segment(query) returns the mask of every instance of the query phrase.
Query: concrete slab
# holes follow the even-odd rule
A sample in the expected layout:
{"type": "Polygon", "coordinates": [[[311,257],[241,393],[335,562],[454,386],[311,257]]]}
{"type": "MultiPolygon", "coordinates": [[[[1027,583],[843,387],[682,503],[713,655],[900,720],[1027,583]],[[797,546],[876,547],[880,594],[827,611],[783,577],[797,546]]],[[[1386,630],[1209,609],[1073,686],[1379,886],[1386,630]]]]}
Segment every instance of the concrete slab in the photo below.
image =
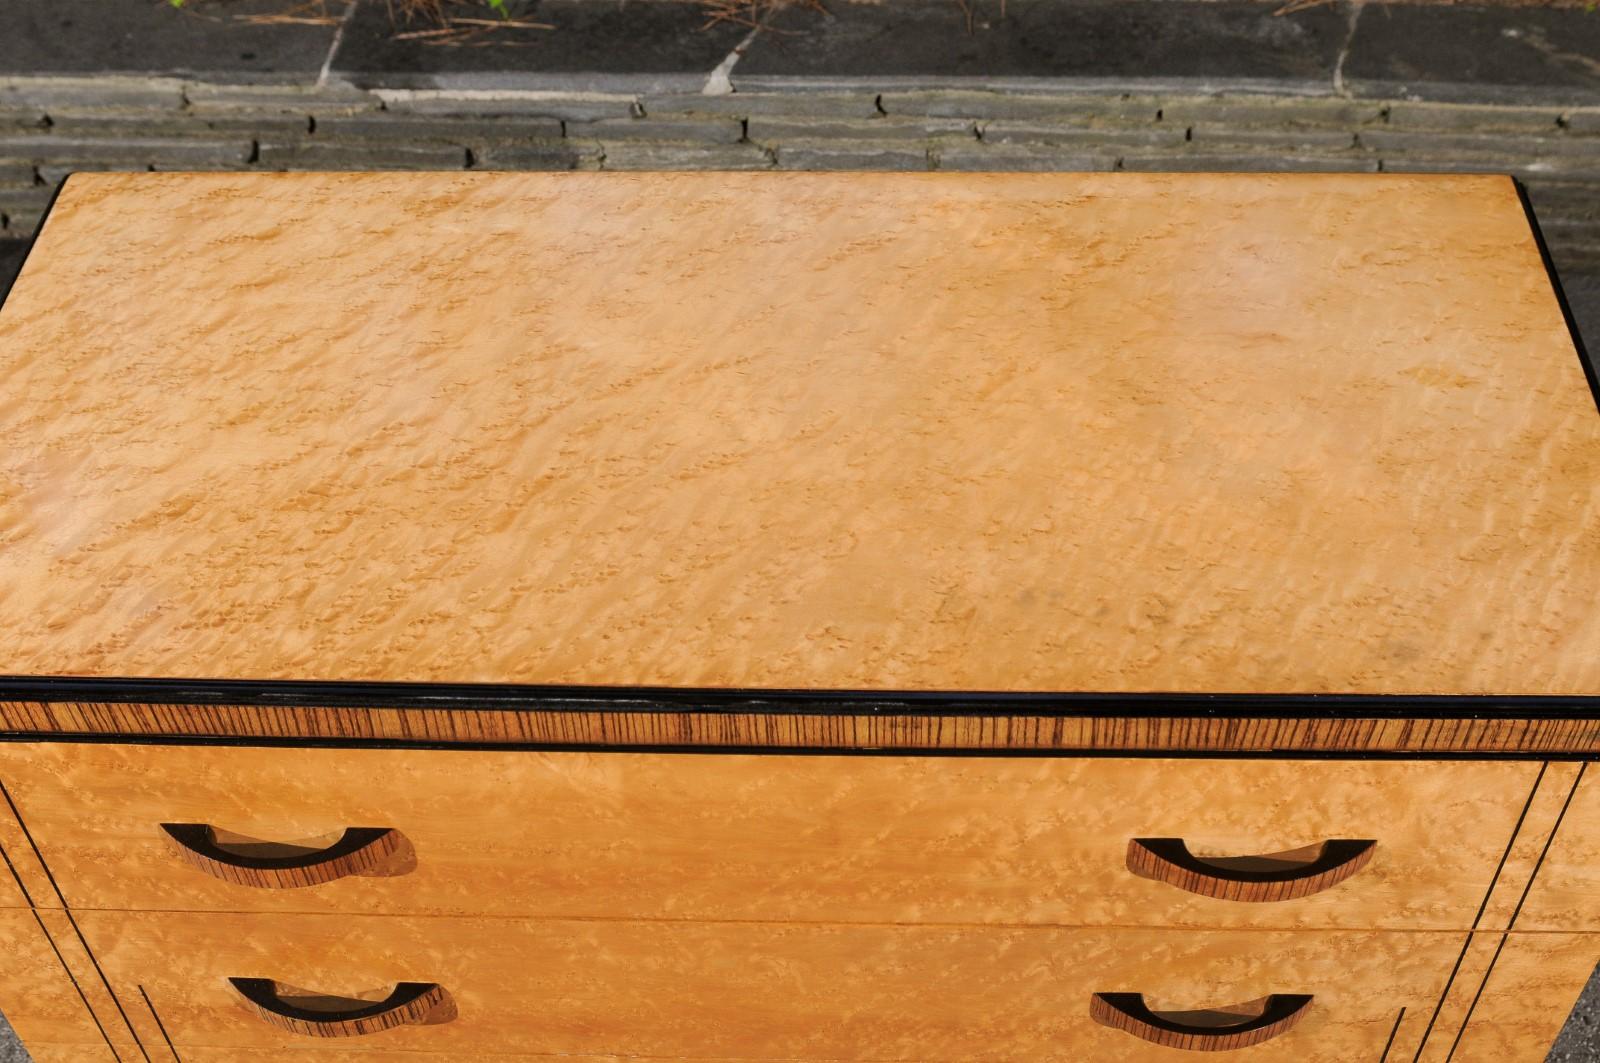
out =
{"type": "Polygon", "coordinates": [[[254,24],[249,16],[283,12],[282,0],[231,0],[226,4],[201,4],[177,10],[164,0],[5,0],[0,36],[0,77],[16,74],[141,74],[186,75],[225,81],[285,81],[315,78],[326,56],[336,28],[332,25],[254,24]]]}
{"type": "Polygon", "coordinates": [[[976,13],[970,29],[960,6],[947,0],[906,0],[885,4],[832,4],[828,17],[794,7],[778,18],[779,33],[760,36],[731,73],[737,90],[783,87],[803,80],[813,89],[868,81],[887,88],[934,87],[982,82],[984,87],[1026,87],[1043,79],[1071,78],[1085,90],[1108,82],[1163,91],[1183,85],[1185,91],[1275,91],[1312,94],[1331,93],[1333,69],[1348,26],[1346,15],[1327,4],[1276,17],[1273,5],[1237,0],[1128,3],[1123,0],[1009,0],[1003,19],[997,0],[972,0],[976,13]]]}
{"type": "MultiPolygon", "coordinates": [[[[1600,1063],[1600,969],[1596,970],[1547,1059],[1547,1063],[1600,1063]]],[[[1580,321],[1586,333],[1593,338],[1589,345],[1592,352],[1600,343],[1600,274],[1592,274],[1578,280],[1577,285],[1567,284],[1569,297],[1583,300],[1589,314],[1587,322],[1580,321]]]]}
{"type": "Polygon", "coordinates": [[[1345,87],[1359,96],[1463,102],[1581,106],[1600,102],[1600,16],[1577,7],[1486,7],[1386,4],[1365,6],[1360,15],[1343,70],[1345,87]]]}

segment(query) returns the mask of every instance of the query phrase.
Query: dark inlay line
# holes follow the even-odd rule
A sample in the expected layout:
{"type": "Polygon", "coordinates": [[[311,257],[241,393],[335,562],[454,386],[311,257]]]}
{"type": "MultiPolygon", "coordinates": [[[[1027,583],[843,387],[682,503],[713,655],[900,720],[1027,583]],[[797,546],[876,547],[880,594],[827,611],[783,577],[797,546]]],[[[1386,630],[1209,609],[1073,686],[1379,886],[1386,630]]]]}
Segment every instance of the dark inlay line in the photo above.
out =
{"type": "Polygon", "coordinates": [[[1512,930],[1548,853],[1558,833],[1565,816],[1579,788],[1588,764],[1580,764],[1578,772],[1531,874],[1508,924],[1507,931],[1512,930]]]}
{"type": "Polygon", "coordinates": [[[89,959],[146,1063],[152,1063],[126,1011],[75,920],[66,899],[9,792],[4,783],[0,781],[0,792],[36,856],[51,886],[61,903],[63,912],[89,959]]]}
{"type": "Polygon", "coordinates": [[[136,986],[170,1051],[176,1063],[182,1063],[180,1058],[166,1028],[148,995],[141,984],[136,986]]]}
{"type": "Polygon", "coordinates": [[[0,859],[3,859],[28,906],[34,908],[35,904],[4,846],[0,846],[0,859]]]}
{"type": "Polygon", "coordinates": [[[1469,931],[1460,953],[1445,984],[1444,989],[1424,1031],[1412,1063],[1417,1063],[1423,1052],[1451,988],[1473,940],[1473,934],[1469,931]]]}
{"type": "Polygon", "coordinates": [[[1494,953],[1445,1058],[1445,1063],[1449,1063],[1470,1024],[1471,1018],[1483,995],[1509,937],[1509,933],[1520,913],[1540,869],[1582,780],[1587,764],[1582,764],[1580,768],[1525,886],[1510,920],[1506,931],[1502,933],[1494,953]]]}
{"type": "Polygon", "coordinates": [[[121,1063],[121,1058],[78,981],[64,958],[45,924],[31,895],[5,848],[0,845],[0,857],[5,863],[35,919],[41,934],[49,945],[66,975],[117,1063],[121,1063]]]}
{"type": "Polygon", "coordinates": [[[1461,1039],[1469,1026],[1472,1015],[1487,985],[1510,934],[1502,933],[1500,940],[1465,1016],[1445,1058],[1445,1063],[1449,1063],[1461,1039]]]}
{"type": "Polygon", "coordinates": [[[37,908],[30,908],[41,932],[61,966],[106,1044],[114,1060],[121,1063],[121,1058],[97,1014],[88,1001],[85,993],[46,927],[37,908]]]}
{"type": "Polygon", "coordinates": [[[1388,1056],[1397,1036],[1399,1028],[1402,1024],[1407,1008],[1401,1007],[1382,1052],[1379,1063],[1386,1063],[1388,1056]]]}
{"type": "Polygon", "coordinates": [[[1548,768],[1549,761],[1542,764],[1511,834],[1506,847],[1491,879],[1489,887],[1471,925],[1471,929],[1477,929],[1511,852],[1519,835],[1536,794],[1548,768]]]}

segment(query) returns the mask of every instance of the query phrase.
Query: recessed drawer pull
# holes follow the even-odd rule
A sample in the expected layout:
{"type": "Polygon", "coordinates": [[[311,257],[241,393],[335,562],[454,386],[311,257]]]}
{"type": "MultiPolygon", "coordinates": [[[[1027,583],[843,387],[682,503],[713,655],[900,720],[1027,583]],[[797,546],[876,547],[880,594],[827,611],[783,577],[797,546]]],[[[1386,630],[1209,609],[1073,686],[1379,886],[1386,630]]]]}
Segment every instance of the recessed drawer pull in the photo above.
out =
{"type": "Polygon", "coordinates": [[[322,849],[270,843],[219,844],[214,826],[204,824],[162,823],[161,828],[177,846],[180,854],[190,865],[218,879],[245,886],[273,889],[295,888],[321,884],[350,876],[387,877],[406,873],[415,867],[415,856],[411,844],[400,832],[387,828],[348,828],[336,842],[322,849]]]}
{"type": "Polygon", "coordinates": [[[1162,1046],[1193,1051],[1222,1051],[1248,1047],[1262,1043],[1287,1031],[1300,1020],[1312,1000],[1311,995],[1275,994],[1253,1001],[1207,1010],[1157,1013],[1148,1008],[1141,993],[1095,993],[1091,999],[1090,1012],[1094,1021],[1162,1046]]]}
{"type": "Polygon", "coordinates": [[[391,993],[381,1001],[339,998],[291,987],[267,978],[228,978],[231,985],[258,1018],[271,1025],[299,1035],[319,1037],[349,1037],[365,1035],[404,1025],[434,1025],[456,1018],[455,1004],[447,991],[435,982],[398,982],[391,993]]]}
{"type": "Polygon", "coordinates": [[[1373,858],[1376,842],[1372,840],[1337,839],[1286,852],[1234,858],[1198,858],[1191,853],[1182,838],[1135,838],[1129,842],[1126,861],[1128,869],[1139,876],[1164,882],[1206,897],[1249,902],[1272,902],[1302,898],[1330,888],[1358,873],[1373,858]]]}

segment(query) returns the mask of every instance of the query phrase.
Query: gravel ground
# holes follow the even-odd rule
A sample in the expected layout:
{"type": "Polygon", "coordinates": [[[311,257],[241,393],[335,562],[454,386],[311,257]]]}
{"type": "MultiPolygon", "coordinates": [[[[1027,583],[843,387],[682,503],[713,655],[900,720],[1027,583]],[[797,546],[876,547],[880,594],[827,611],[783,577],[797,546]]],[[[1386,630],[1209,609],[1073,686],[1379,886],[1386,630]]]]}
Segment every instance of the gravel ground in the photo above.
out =
{"type": "MultiPolygon", "coordinates": [[[[1590,981],[1545,1063],[1600,1063],[1600,969],[1590,981]]],[[[1600,358],[1600,273],[1563,275],[1563,285],[1589,349],[1593,355],[1600,358]]],[[[15,241],[0,241],[0,288],[5,288],[21,263],[23,244],[15,241]]],[[[29,1057],[17,1042],[8,1025],[0,1016],[0,1063],[28,1063],[29,1057]]]]}

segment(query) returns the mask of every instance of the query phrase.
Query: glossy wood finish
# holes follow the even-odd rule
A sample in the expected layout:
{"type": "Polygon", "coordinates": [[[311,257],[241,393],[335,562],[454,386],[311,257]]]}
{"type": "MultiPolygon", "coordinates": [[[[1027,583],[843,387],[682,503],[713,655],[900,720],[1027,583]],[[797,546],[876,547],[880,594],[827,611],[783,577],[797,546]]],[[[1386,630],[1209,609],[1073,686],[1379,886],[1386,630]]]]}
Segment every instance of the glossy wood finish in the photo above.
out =
{"type": "Polygon", "coordinates": [[[1516,917],[1515,928],[1527,931],[1577,931],[1600,932],[1600,766],[1592,762],[1583,766],[1581,777],[1575,777],[1573,786],[1565,788],[1558,826],[1541,855],[1537,873],[1516,917]]]}
{"type": "Polygon", "coordinates": [[[0,316],[2,671],[19,674],[883,689],[1600,694],[1599,417],[1511,180],[1489,176],[1014,174],[459,174],[76,174],[68,180],[0,316]]]}
{"type": "Polygon", "coordinates": [[[78,1060],[101,1062],[115,1059],[80,987],[47,933],[46,922],[27,909],[0,910],[0,1004],[8,1021],[20,1039],[31,1048],[34,1044],[73,1049],[78,1060]]]}
{"type": "Polygon", "coordinates": [[[257,1022],[239,1003],[225,980],[248,970],[340,995],[386,991],[398,981],[430,979],[450,988],[460,1016],[443,1025],[392,1029],[361,1040],[375,1049],[433,1051],[465,1058],[499,1052],[821,1059],[1143,1061],[1153,1046],[1093,1022],[1088,1008],[1094,992],[1133,990],[1161,1011],[1189,1010],[1280,991],[1314,994],[1318,1002],[1299,1025],[1273,1042],[1298,1059],[1322,1063],[1379,1058],[1400,1007],[1420,1008],[1437,999],[1459,946],[1459,935],[1426,933],[1104,930],[584,921],[560,921],[90,912],[81,916],[97,954],[115,983],[141,981],[185,1058],[188,1046],[248,1049],[299,1046],[307,1041],[257,1022]]]}
{"type": "Polygon", "coordinates": [[[1538,763],[811,756],[236,748],[14,742],[0,747],[0,772],[73,907],[832,921],[1181,926],[1320,926],[1467,929],[1483,900],[1539,771],[1538,763]],[[402,832],[415,848],[416,870],[394,878],[346,878],[305,889],[264,891],[223,882],[187,867],[159,826],[202,819],[251,837],[324,846],[351,823],[382,823],[402,832]],[[1281,852],[1332,837],[1377,838],[1377,854],[1362,874],[1316,895],[1266,906],[1213,899],[1133,875],[1124,864],[1129,838],[1181,835],[1202,857],[1281,852]]]}
{"type": "MultiPolygon", "coordinates": [[[[39,907],[31,913],[48,940],[51,953],[66,971],[74,987],[73,992],[91,1014],[90,1020],[102,1043],[111,1046],[118,1060],[129,1061],[142,1058],[141,1043],[145,1042],[136,1027],[139,1017],[130,1007],[131,1002],[138,999],[138,985],[121,987],[131,997],[121,998],[96,961],[73,913],[65,910],[39,907]]],[[[0,988],[0,1009],[12,1008],[10,993],[0,988]]]]}
{"type": "Polygon", "coordinates": [[[1484,753],[1533,755],[1600,754],[1600,715],[1560,719],[1561,709],[1539,718],[1498,718],[1495,705],[1475,707],[1470,718],[1448,707],[1429,715],[1331,717],[1245,710],[1230,716],[1067,714],[982,712],[948,715],[690,711],[670,709],[616,712],[391,706],[334,707],[275,704],[269,706],[104,702],[0,701],[0,731],[42,735],[183,736],[457,744],[614,745],[717,749],[745,747],[991,751],[1214,752],[1484,753]]]}
{"type": "MultiPolygon", "coordinates": [[[[0,793],[0,851],[4,856],[4,868],[0,868],[0,908],[25,908],[37,904],[52,906],[57,905],[54,888],[32,842],[13,813],[8,792],[0,793]]],[[[0,790],[4,789],[4,772],[0,769],[0,790]]]]}
{"type": "Polygon", "coordinates": [[[1600,934],[1518,933],[1476,936],[1488,938],[1482,948],[1493,947],[1494,961],[1485,981],[1480,982],[1462,1026],[1440,1029],[1428,1042],[1420,1063],[1542,1063],[1583,988],[1600,961],[1600,934]]]}
{"type": "MultiPolygon", "coordinates": [[[[1553,839],[1558,826],[1563,826],[1576,781],[1589,770],[1585,763],[1555,761],[1542,764],[1535,790],[1522,817],[1514,843],[1508,851],[1492,891],[1485,904],[1480,924],[1483,928],[1506,928],[1516,917],[1520,926],[1538,930],[1537,920],[1532,925],[1523,921],[1527,899],[1546,882],[1545,863],[1554,847],[1553,839]]],[[[1574,819],[1574,825],[1582,832],[1581,819],[1574,819]]]]}

